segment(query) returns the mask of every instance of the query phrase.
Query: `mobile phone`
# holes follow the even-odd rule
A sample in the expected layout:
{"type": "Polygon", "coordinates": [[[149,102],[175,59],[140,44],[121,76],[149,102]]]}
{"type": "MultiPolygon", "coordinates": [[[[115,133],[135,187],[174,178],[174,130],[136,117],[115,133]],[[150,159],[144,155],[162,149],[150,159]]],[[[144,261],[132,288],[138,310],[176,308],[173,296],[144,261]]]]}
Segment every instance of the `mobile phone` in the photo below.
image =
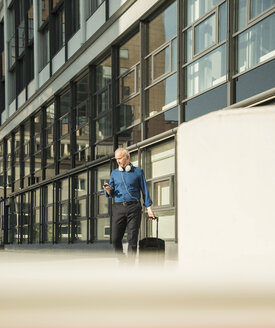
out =
{"type": "Polygon", "coordinates": [[[103,187],[109,187],[113,188],[107,183],[108,182],[104,183],[103,187]]]}

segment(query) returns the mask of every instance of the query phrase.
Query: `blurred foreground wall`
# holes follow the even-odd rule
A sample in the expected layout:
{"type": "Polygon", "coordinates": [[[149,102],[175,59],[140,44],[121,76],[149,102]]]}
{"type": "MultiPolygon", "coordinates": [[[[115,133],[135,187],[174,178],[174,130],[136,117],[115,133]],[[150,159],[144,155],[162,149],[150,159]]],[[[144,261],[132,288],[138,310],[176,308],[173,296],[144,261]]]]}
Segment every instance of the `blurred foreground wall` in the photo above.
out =
{"type": "Polygon", "coordinates": [[[198,283],[229,281],[236,283],[251,283],[263,287],[275,283],[275,139],[275,106],[259,108],[224,110],[214,112],[181,125],[178,130],[178,219],[179,263],[186,279],[194,280],[198,283]]]}

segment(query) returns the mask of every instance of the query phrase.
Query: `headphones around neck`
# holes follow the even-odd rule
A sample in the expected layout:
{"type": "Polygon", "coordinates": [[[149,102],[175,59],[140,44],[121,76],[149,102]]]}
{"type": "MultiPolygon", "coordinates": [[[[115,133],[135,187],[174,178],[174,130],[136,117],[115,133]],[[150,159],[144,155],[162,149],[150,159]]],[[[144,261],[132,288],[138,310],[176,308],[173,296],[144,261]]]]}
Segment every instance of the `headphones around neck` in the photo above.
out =
{"type": "Polygon", "coordinates": [[[129,164],[124,168],[123,169],[120,165],[119,167],[120,168],[118,168],[120,172],[126,171],[127,172],[131,171],[131,165],[129,164]]]}

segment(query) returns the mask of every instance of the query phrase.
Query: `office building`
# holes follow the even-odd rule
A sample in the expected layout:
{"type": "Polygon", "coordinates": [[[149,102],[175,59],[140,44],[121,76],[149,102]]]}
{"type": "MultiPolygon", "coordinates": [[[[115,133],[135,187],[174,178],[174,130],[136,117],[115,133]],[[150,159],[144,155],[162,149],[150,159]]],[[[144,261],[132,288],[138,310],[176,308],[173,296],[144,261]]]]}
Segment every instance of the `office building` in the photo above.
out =
{"type": "MultiPolygon", "coordinates": [[[[274,102],[275,92],[275,0],[237,0],[65,0],[1,0],[0,5],[0,112],[1,116],[0,137],[0,197],[1,243],[8,247],[53,247],[57,245],[81,245],[93,249],[110,247],[111,202],[103,195],[102,184],[109,179],[111,170],[116,167],[114,151],[118,146],[129,147],[132,163],[144,169],[156,213],[159,217],[159,237],[166,240],[167,254],[173,256],[177,253],[177,221],[183,218],[177,218],[177,171],[182,168],[176,166],[177,146],[177,126],[213,111],[230,107],[265,105],[274,102]]],[[[141,237],[155,235],[155,223],[142,221],[141,237]]]]}

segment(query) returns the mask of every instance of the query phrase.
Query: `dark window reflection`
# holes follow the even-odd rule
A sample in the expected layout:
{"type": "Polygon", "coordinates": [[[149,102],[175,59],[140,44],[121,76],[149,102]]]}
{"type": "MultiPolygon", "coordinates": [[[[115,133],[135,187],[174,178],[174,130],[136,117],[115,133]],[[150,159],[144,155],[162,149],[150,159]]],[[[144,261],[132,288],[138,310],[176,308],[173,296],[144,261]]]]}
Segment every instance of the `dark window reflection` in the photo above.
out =
{"type": "Polygon", "coordinates": [[[160,46],[165,42],[169,40],[177,34],[177,3],[175,2],[170,6],[166,10],[153,20],[149,24],[148,38],[149,44],[149,53],[160,46]]]}
{"type": "Polygon", "coordinates": [[[118,135],[118,146],[121,147],[127,147],[134,144],[139,143],[137,142],[141,141],[141,126],[139,125],[125,131],[118,135]]]}
{"type": "Polygon", "coordinates": [[[158,134],[169,130],[178,126],[178,108],[176,107],[159,115],[158,115],[151,119],[146,122],[147,139],[158,134]]]}
{"type": "Polygon", "coordinates": [[[275,60],[271,60],[273,61],[267,63],[244,74],[236,78],[236,102],[243,100],[262,92],[274,87],[275,83],[275,74],[271,72],[275,72],[275,60]]]}
{"type": "Polygon", "coordinates": [[[173,106],[177,100],[177,75],[173,73],[173,75],[164,80],[150,88],[146,93],[146,116],[152,116],[156,114],[161,111],[173,106]]]}
{"type": "Polygon", "coordinates": [[[95,159],[103,157],[113,152],[113,138],[109,138],[100,143],[95,146],[95,159]]]}
{"type": "Polygon", "coordinates": [[[227,106],[227,89],[226,84],[214,89],[185,103],[185,120],[188,121],[216,110],[224,108],[227,106]]]}

